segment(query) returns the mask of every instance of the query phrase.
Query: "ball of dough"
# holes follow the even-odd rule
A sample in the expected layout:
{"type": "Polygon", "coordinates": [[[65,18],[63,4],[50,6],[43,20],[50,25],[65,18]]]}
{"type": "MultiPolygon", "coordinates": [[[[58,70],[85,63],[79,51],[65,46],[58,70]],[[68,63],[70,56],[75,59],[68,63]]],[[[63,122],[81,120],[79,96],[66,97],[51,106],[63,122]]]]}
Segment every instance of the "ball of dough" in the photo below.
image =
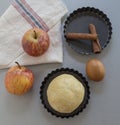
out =
{"type": "Polygon", "coordinates": [[[69,113],[73,112],[76,108],[78,108],[80,104],[81,104],[84,98],[85,90],[83,84],[77,79],[72,75],[68,74],[64,74],[60,75],[53,79],[49,85],[47,91],[47,95],[48,101],[51,107],[55,110],[61,113],[69,113]]]}

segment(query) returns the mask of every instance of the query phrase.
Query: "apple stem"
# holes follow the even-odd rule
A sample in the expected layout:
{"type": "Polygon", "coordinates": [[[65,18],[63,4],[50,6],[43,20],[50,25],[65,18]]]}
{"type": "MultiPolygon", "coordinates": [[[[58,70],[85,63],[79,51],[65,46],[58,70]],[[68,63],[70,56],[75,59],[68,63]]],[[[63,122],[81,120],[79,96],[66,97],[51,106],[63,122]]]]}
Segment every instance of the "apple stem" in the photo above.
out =
{"type": "Polygon", "coordinates": [[[35,39],[37,39],[37,34],[35,30],[34,29],[35,39]]]}
{"type": "Polygon", "coordinates": [[[21,67],[19,63],[18,62],[15,62],[18,66],[21,70],[21,67]]]}

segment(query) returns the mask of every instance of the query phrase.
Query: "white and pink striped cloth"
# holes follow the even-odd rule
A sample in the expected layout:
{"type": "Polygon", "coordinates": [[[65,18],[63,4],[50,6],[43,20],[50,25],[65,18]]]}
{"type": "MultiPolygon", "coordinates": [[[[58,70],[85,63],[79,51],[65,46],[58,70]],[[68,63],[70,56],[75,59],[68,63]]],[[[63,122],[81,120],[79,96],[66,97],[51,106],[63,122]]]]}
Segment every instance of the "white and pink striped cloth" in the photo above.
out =
{"type": "Polygon", "coordinates": [[[61,28],[61,19],[68,11],[66,7],[62,1],[60,0],[14,0],[14,1],[0,18],[0,69],[11,67],[11,66],[15,65],[14,62],[18,62],[22,65],[32,65],[46,63],[57,63],[55,62],[62,63],[63,61],[63,51],[62,47],[61,28]],[[26,54],[23,49],[21,43],[22,38],[25,32],[31,28],[33,28],[34,27],[38,27],[48,32],[50,39],[50,46],[47,52],[43,55],[39,57],[32,57],[26,54]]]}

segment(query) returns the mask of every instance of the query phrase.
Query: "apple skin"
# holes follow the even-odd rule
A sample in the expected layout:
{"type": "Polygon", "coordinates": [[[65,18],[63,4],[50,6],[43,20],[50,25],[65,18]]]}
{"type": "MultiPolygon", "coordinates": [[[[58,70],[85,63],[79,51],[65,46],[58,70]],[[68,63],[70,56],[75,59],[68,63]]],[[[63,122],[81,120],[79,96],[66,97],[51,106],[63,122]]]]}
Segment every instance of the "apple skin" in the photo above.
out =
{"type": "Polygon", "coordinates": [[[33,85],[34,77],[33,72],[27,68],[23,66],[19,67],[21,66],[14,66],[10,68],[7,72],[5,76],[5,86],[8,92],[15,95],[22,95],[24,94],[31,89],[33,85]]]}
{"type": "Polygon", "coordinates": [[[46,52],[49,47],[50,42],[49,37],[46,31],[43,30],[39,28],[33,28],[29,30],[24,34],[24,35],[22,39],[22,46],[24,50],[27,54],[31,56],[36,56],[34,57],[39,56],[40,56],[46,52]]]}

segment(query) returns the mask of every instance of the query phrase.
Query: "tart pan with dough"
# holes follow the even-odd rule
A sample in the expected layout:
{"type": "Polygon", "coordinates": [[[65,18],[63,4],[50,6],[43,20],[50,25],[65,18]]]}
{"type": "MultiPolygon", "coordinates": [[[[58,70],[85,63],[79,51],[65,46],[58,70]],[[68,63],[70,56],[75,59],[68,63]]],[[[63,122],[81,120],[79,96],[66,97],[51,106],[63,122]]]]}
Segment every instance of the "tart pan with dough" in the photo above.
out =
{"type": "Polygon", "coordinates": [[[81,113],[88,103],[88,101],[90,97],[90,92],[89,88],[88,83],[81,73],[72,69],[66,68],[62,68],[51,72],[51,73],[47,75],[47,76],[42,83],[42,85],[40,88],[40,97],[42,101],[42,103],[47,110],[49,112],[53,115],[58,116],[56,117],[67,118],[72,117],[79,114],[80,111],[81,113]]]}

